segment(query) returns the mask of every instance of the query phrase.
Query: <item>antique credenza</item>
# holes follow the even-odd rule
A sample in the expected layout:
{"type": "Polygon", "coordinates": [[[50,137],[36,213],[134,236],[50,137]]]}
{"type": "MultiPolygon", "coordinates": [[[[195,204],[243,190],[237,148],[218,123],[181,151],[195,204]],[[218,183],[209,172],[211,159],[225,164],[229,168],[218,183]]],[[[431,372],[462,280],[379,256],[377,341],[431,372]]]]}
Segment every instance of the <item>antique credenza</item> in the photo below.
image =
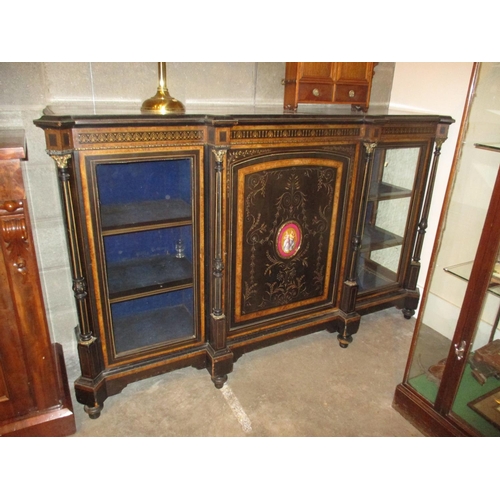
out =
{"type": "Polygon", "coordinates": [[[453,120],[444,116],[410,116],[277,113],[190,113],[182,115],[128,114],[91,114],[49,110],[34,123],[44,130],[47,150],[57,166],[68,233],[68,244],[79,323],[76,329],[82,376],[74,383],[77,397],[91,418],[99,417],[105,398],[121,391],[130,382],[187,366],[207,369],[216,387],[222,387],[237,358],[251,350],[322,329],[338,333],[340,347],[348,347],[363,315],[392,305],[402,309],[405,316],[411,317],[418,303],[417,276],[431,193],[441,145],[453,120]]]}

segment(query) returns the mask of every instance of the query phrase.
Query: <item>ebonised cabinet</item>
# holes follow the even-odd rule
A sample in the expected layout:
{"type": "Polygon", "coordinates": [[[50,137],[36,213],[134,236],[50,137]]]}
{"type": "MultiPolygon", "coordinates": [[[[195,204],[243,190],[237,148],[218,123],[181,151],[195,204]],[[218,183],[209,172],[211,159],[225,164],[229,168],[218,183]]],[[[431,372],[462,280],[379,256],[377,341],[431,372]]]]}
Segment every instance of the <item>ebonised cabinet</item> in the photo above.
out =
{"type": "Polygon", "coordinates": [[[121,391],[129,382],[188,366],[207,369],[216,387],[223,386],[237,359],[245,352],[324,328],[337,333],[340,345],[347,348],[358,328],[361,314],[393,305],[404,306],[408,297],[415,299],[419,252],[414,245],[426,230],[417,227],[427,213],[423,199],[441,147],[452,118],[436,116],[327,115],[274,113],[196,113],[169,115],[68,112],[49,109],[35,124],[44,129],[48,154],[53,157],[58,168],[67,227],[79,324],[77,338],[82,374],[75,384],[76,396],[91,417],[98,418],[106,398],[121,391]],[[396,267],[382,284],[363,281],[364,264],[382,262],[367,241],[372,231],[378,227],[397,232],[375,217],[376,204],[382,205],[386,193],[375,194],[376,186],[390,191],[407,200],[403,226],[397,240],[401,256],[396,267]],[[383,175],[382,170],[395,149],[411,160],[394,159],[395,169],[409,171],[403,179],[383,175]]]}
{"type": "Polygon", "coordinates": [[[37,260],[23,178],[22,161],[28,159],[24,130],[8,129],[0,131],[0,358],[0,436],[66,436],[76,432],[75,422],[61,345],[52,343],[46,318],[37,260]]]}

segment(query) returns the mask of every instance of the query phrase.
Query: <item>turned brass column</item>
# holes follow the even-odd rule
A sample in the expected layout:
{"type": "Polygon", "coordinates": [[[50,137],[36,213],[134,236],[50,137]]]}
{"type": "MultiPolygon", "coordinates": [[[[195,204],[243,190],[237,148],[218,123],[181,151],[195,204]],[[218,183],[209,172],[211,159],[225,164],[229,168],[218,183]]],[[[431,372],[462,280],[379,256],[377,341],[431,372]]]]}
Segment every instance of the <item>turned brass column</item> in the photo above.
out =
{"type": "Polygon", "coordinates": [[[158,62],[158,84],[157,93],[152,97],[144,101],[141,108],[141,112],[146,113],[154,113],[163,114],[176,113],[180,114],[185,112],[185,107],[180,101],[170,96],[167,86],[166,79],[166,62],[158,62]]]}

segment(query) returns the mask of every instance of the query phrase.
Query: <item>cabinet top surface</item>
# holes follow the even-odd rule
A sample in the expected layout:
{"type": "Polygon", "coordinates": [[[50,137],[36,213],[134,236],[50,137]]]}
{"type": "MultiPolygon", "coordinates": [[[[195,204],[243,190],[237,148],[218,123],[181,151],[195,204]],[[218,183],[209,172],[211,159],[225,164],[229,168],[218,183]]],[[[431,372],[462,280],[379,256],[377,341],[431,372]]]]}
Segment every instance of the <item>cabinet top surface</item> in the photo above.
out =
{"type": "Polygon", "coordinates": [[[21,159],[26,158],[26,143],[24,130],[20,129],[0,129],[0,160],[21,159]]]}
{"type": "Polygon", "coordinates": [[[375,106],[370,107],[370,113],[322,108],[307,109],[291,112],[285,110],[281,107],[245,107],[241,106],[229,108],[219,106],[211,108],[188,108],[186,114],[171,114],[141,113],[139,106],[113,106],[101,104],[97,106],[49,106],[44,109],[43,116],[34,123],[42,128],[104,126],[121,125],[154,125],[197,124],[231,125],[261,123],[276,123],[283,124],[323,122],[338,123],[374,123],[388,121],[432,121],[449,124],[455,122],[450,116],[412,114],[388,113],[386,108],[381,109],[379,114],[375,106]]]}

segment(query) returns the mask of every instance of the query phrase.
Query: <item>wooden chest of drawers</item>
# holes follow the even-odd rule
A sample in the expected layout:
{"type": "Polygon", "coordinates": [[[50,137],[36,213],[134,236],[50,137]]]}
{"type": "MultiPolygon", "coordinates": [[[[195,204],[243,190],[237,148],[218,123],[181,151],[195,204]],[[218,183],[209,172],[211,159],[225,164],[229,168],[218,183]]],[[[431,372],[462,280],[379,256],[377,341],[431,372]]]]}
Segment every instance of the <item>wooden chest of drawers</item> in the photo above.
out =
{"type": "Polygon", "coordinates": [[[334,104],[350,104],[355,109],[368,111],[374,68],[377,63],[366,62],[288,62],[286,66],[285,78],[283,82],[285,86],[284,101],[284,108],[288,110],[296,110],[299,103],[334,104]]]}

